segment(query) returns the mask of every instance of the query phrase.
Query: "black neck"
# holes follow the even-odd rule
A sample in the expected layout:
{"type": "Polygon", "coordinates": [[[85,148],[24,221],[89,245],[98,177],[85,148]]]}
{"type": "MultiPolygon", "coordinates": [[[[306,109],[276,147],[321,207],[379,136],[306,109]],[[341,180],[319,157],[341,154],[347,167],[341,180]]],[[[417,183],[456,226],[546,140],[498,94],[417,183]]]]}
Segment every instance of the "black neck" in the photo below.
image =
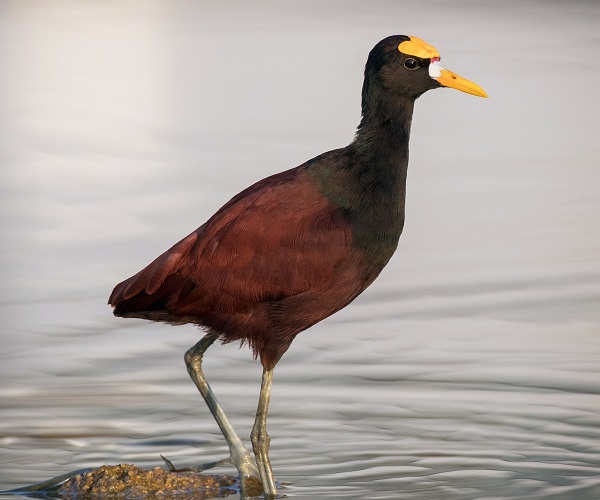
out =
{"type": "Polygon", "coordinates": [[[414,100],[401,100],[383,105],[378,101],[371,102],[363,100],[363,114],[354,141],[350,144],[349,148],[360,160],[351,166],[360,177],[363,188],[372,185],[381,189],[404,193],[408,166],[409,152],[409,138],[414,104],[414,100]]]}
{"type": "Polygon", "coordinates": [[[385,108],[363,107],[363,117],[353,142],[344,149],[333,151],[313,160],[309,170],[321,191],[335,205],[343,209],[352,228],[354,243],[364,250],[373,269],[370,276],[374,277],[383,267],[394,251],[403,228],[408,158],[408,145],[413,106],[413,101],[407,100],[385,108]]]}

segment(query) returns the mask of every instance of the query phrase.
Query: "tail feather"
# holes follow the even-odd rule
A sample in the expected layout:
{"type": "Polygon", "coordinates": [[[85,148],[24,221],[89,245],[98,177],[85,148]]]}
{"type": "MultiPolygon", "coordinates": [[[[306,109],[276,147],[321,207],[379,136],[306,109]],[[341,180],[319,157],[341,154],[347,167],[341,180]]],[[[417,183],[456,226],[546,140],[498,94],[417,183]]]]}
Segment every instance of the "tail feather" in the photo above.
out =
{"type": "Polygon", "coordinates": [[[186,264],[194,260],[191,256],[192,250],[204,228],[204,225],[172,247],[135,275],[116,285],[109,298],[108,304],[112,306],[116,316],[147,318],[149,314],[168,314],[167,310],[168,304],[176,303],[179,297],[187,295],[196,286],[184,271],[186,264]]]}

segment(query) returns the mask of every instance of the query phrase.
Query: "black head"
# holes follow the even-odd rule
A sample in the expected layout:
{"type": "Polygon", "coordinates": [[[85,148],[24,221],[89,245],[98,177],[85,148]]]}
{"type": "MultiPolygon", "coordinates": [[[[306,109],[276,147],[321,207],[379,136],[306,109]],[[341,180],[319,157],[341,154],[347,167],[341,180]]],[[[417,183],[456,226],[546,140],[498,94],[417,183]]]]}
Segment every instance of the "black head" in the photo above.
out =
{"type": "Polygon", "coordinates": [[[422,40],[416,37],[402,35],[393,35],[382,40],[370,51],[365,70],[365,76],[362,95],[363,99],[363,114],[369,101],[380,101],[408,100],[413,101],[428,90],[445,86],[483,97],[487,97],[486,93],[477,85],[443,68],[440,63],[440,56],[436,49],[422,40]]]}
{"type": "Polygon", "coordinates": [[[395,35],[386,38],[378,43],[370,52],[365,68],[365,78],[363,88],[363,100],[369,91],[376,88],[381,90],[388,94],[402,96],[414,100],[426,91],[440,86],[440,84],[429,76],[428,71],[430,60],[410,54],[404,53],[399,50],[400,45],[405,42],[410,43],[410,37],[402,35],[395,35]]]}

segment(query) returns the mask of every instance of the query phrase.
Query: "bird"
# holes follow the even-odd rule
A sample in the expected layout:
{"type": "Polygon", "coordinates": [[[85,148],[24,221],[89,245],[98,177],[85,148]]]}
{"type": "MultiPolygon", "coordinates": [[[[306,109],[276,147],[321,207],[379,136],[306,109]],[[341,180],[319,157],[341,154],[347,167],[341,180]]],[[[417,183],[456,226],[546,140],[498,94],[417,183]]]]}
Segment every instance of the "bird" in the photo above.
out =
{"type": "Polygon", "coordinates": [[[151,320],[175,325],[194,324],[206,333],[184,356],[187,369],[229,445],[229,461],[236,466],[241,479],[254,478],[260,480],[266,498],[274,498],[278,491],[269,457],[270,441],[266,426],[274,368],[298,334],[347,306],[375,280],[395,252],[404,224],[410,129],[415,100],[429,90],[445,87],[488,98],[486,92],[478,85],[442,67],[437,49],[416,36],[394,35],[379,41],[368,54],[362,87],[361,118],[352,143],[317,156],[296,167],[259,180],[224,204],[207,222],[172,246],[141,271],[115,286],[109,300],[115,316],[151,320]],[[244,445],[219,404],[202,371],[203,354],[217,339],[224,343],[238,341],[249,346],[263,368],[259,400],[251,436],[252,452],[244,445]]]}

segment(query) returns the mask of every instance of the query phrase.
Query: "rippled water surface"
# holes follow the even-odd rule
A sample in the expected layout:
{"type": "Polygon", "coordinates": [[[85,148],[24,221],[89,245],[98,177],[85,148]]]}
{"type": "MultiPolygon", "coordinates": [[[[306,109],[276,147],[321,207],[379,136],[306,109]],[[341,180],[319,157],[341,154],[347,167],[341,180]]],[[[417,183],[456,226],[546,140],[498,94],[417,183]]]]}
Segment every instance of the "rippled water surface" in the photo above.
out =
{"type": "MultiPolygon", "coordinates": [[[[227,448],[184,368],[182,355],[201,335],[194,329],[114,318],[105,303],[111,288],[206,220],[220,205],[251,182],[350,141],[358,121],[362,70],[368,52],[379,39],[398,32],[417,35],[437,46],[447,67],[482,85],[490,94],[488,101],[450,90],[428,92],[416,105],[411,146],[406,225],[397,254],[377,282],[350,307],[299,336],[276,369],[270,416],[273,467],[289,498],[406,499],[600,498],[600,201],[598,68],[600,4],[590,1],[426,2],[214,2],[210,1],[41,2],[4,0],[0,4],[1,271],[0,308],[0,489],[14,488],[79,468],[127,462],[143,466],[160,465],[160,453],[183,465],[223,458],[227,448]]],[[[218,396],[243,436],[250,434],[261,369],[244,348],[212,346],[204,364],[218,396]]]]}

